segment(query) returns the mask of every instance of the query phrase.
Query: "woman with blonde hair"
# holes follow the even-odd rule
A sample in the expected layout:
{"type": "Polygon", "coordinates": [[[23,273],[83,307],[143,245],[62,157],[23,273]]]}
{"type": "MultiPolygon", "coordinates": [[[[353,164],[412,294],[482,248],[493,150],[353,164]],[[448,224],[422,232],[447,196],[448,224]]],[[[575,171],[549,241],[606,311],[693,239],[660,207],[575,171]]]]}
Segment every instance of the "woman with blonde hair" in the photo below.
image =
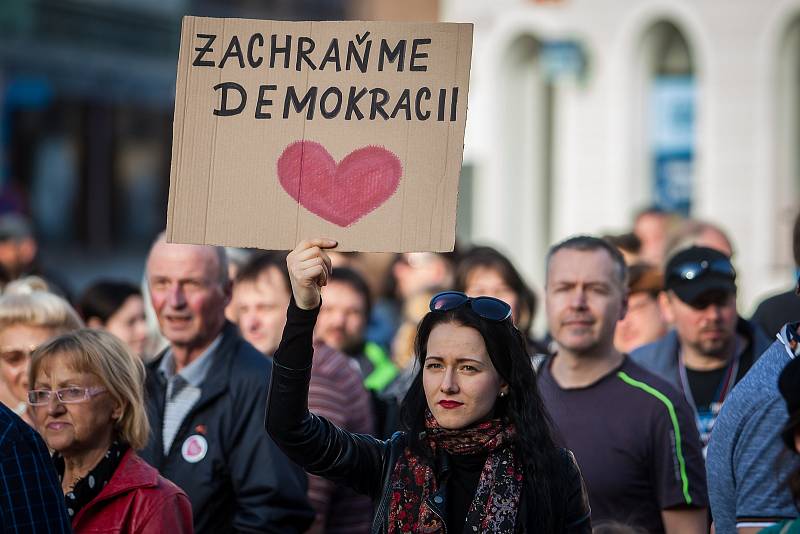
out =
{"type": "Polygon", "coordinates": [[[34,292],[6,294],[0,297],[0,401],[30,424],[31,420],[26,402],[28,389],[28,371],[31,352],[35,347],[54,336],[81,328],[83,324],[78,315],[66,300],[47,292],[33,291],[34,292]]]}
{"type": "Polygon", "coordinates": [[[29,401],[36,427],[54,454],[53,459],[63,489],[67,510],[75,532],[107,532],[144,533],[167,532],[172,534],[193,532],[191,505],[185,493],[138,457],[134,450],[144,447],[150,433],[143,399],[144,365],[113,335],[101,331],[82,329],[55,338],[36,348],[31,355],[29,401]]]}

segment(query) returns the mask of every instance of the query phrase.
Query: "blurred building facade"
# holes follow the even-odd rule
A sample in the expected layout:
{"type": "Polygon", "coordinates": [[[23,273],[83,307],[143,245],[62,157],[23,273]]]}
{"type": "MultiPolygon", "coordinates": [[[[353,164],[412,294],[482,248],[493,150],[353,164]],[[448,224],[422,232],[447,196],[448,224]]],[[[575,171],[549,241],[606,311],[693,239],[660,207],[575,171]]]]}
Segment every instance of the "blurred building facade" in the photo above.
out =
{"type": "Polygon", "coordinates": [[[541,287],[544,253],[549,243],[576,232],[624,231],[638,209],[654,204],[713,221],[733,236],[743,310],[750,312],[755,300],[774,289],[787,287],[792,277],[791,224],[800,204],[800,0],[546,0],[442,0],[441,11],[443,21],[474,21],[475,31],[462,191],[465,230],[473,239],[493,241],[512,253],[529,278],[541,287]]]}
{"type": "Polygon", "coordinates": [[[0,3],[0,212],[19,211],[31,216],[44,252],[44,261],[59,266],[78,287],[94,276],[111,274],[134,279],[141,273],[143,255],[155,235],[165,226],[175,81],[181,18],[185,15],[313,20],[346,18],[345,2],[338,0],[5,0],[0,3]]]}
{"type": "Polygon", "coordinates": [[[80,282],[102,272],[140,274],[142,256],[154,234],[165,225],[175,73],[181,17],[186,14],[214,16],[308,20],[362,19],[475,22],[475,35],[458,230],[461,240],[491,242],[509,252],[532,283],[542,289],[544,252],[551,242],[576,232],[624,231],[639,208],[655,204],[716,222],[734,236],[744,309],[768,291],[786,285],[791,277],[790,225],[800,201],[800,0],[494,0],[412,0],[400,3],[393,0],[6,0],[0,3],[0,211],[19,210],[32,216],[48,257],[80,282]]]}
{"type": "Polygon", "coordinates": [[[406,20],[435,21],[438,16],[438,1],[418,0],[400,3],[388,0],[3,0],[0,4],[0,213],[17,210],[30,216],[41,241],[45,262],[57,265],[78,288],[96,276],[107,275],[135,279],[141,275],[143,256],[153,238],[165,225],[177,59],[181,18],[185,15],[293,20],[406,20]]]}

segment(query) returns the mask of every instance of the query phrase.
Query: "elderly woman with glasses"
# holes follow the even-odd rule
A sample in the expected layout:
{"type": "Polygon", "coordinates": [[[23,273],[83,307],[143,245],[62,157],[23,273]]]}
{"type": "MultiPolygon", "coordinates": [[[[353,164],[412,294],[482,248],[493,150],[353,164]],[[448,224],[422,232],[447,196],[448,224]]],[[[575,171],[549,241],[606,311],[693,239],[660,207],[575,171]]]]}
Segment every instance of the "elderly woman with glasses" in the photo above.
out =
{"type": "Polygon", "coordinates": [[[420,323],[415,347],[419,370],[401,407],[403,430],[386,441],[347,432],[308,412],[307,395],[313,349],[312,334],[321,302],[320,287],[326,284],[331,268],[325,249],[336,247],[336,241],[317,239],[300,243],[287,259],[293,294],[281,343],[274,357],[267,420],[268,431],[289,457],[311,473],[332,479],[371,496],[377,506],[371,532],[403,533],[408,532],[486,532],[591,533],[588,503],[579,471],[571,453],[554,445],[549,418],[540,399],[524,336],[513,326],[510,305],[493,297],[470,297],[458,292],[439,293],[430,302],[430,311],[420,323]]]}
{"type": "Polygon", "coordinates": [[[67,510],[75,532],[106,532],[183,534],[193,532],[191,506],[186,494],[138,457],[134,451],[143,447],[147,441],[149,430],[143,399],[144,366],[140,359],[132,355],[119,339],[106,332],[83,329],[54,338],[36,348],[31,355],[29,380],[32,387],[28,394],[36,427],[53,453],[53,460],[60,479],[67,510]]]}
{"type": "Polygon", "coordinates": [[[81,328],[83,323],[70,304],[60,297],[43,291],[38,291],[27,294],[6,294],[0,297],[0,401],[30,424],[31,422],[26,401],[28,390],[28,374],[31,350],[40,344],[54,336],[81,328]]]}

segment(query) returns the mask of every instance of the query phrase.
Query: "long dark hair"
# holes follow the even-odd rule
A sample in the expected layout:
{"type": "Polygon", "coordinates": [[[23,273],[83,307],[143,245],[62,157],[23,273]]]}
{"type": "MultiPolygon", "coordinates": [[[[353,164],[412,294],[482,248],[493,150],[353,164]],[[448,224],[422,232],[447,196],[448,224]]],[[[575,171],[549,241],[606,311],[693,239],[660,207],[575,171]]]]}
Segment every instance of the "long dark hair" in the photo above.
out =
{"type": "Polygon", "coordinates": [[[564,477],[558,467],[564,465],[563,457],[556,446],[552,436],[552,423],[539,394],[536,380],[524,337],[509,320],[498,322],[484,320],[465,306],[445,312],[430,312],[424,317],[419,326],[415,343],[418,371],[400,408],[401,423],[408,434],[409,446],[414,453],[432,460],[430,451],[419,438],[424,428],[424,416],[427,406],[422,379],[428,339],[433,329],[440,324],[452,323],[475,329],[482,336],[494,367],[509,386],[508,396],[496,400],[494,416],[506,419],[515,426],[517,432],[514,446],[523,463],[525,478],[525,499],[532,502],[541,532],[549,533],[563,530],[563,518],[552,512],[561,508],[564,494],[564,477]]]}

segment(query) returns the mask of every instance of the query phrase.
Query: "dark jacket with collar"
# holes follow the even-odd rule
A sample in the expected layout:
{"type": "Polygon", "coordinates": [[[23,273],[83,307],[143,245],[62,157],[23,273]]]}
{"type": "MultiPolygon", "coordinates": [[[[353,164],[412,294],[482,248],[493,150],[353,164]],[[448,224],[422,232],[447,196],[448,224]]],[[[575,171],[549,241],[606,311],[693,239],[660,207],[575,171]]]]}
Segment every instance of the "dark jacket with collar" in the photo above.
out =
{"type": "Polygon", "coordinates": [[[302,471],[290,463],[264,431],[263,422],[267,385],[272,369],[272,363],[241,337],[233,324],[228,323],[224,327],[220,343],[213,354],[213,361],[203,384],[200,398],[187,415],[176,434],[168,454],[163,453],[163,421],[167,381],[157,369],[165,352],[148,364],[146,384],[146,406],[152,430],[150,440],[140,455],[188,494],[193,506],[195,530],[199,533],[260,532],[288,533],[304,531],[314,518],[306,497],[307,478],[302,471]],[[181,446],[193,435],[201,435],[207,444],[207,451],[201,459],[191,463],[185,459],[181,446]]]}
{"type": "MultiPolygon", "coordinates": [[[[636,363],[671,383],[680,391],[682,391],[678,356],[680,349],[680,342],[677,332],[673,329],[658,340],[632,351],[630,356],[636,363]]],[[[748,365],[744,372],[754,363],[769,346],[771,342],[766,337],[758,326],[744,319],[739,318],[735,332],[745,337],[748,343],[748,365]]]]}
{"type": "MultiPolygon", "coordinates": [[[[400,431],[385,441],[367,435],[353,434],[308,411],[307,400],[313,350],[311,338],[317,310],[304,311],[290,304],[284,336],[275,358],[268,402],[267,429],[275,440],[293,461],[304,467],[310,473],[328,478],[373,498],[376,510],[371,530],[375,534],[387,532],[391,492],[390,479],[396,464],[407,444],[406,435],[400,431]],[[302,367],[290,368],[278,362],[287,362],[281,356],[282,351],[296,351],[305,353],[292,361],[306,360],[302,367]]],[[[564,450],[562,472],[569,490],[558,502],[562,508],[550,512],[562,519],[567,533],[591,533],[588,505],[579,470],[572,454],[564,450]]],[[[529,506],[523,490],[516,531],[534,533],[538,531],[537,512],[529,506]]],[[[428,497],[428,505],[442,517],[446,518],[447,503],[446,485],[442,484],[438,492],[428,497]]],[[[450,466],[445,454],[437,462],[437,479],[443,480],[450,466]]]]}

